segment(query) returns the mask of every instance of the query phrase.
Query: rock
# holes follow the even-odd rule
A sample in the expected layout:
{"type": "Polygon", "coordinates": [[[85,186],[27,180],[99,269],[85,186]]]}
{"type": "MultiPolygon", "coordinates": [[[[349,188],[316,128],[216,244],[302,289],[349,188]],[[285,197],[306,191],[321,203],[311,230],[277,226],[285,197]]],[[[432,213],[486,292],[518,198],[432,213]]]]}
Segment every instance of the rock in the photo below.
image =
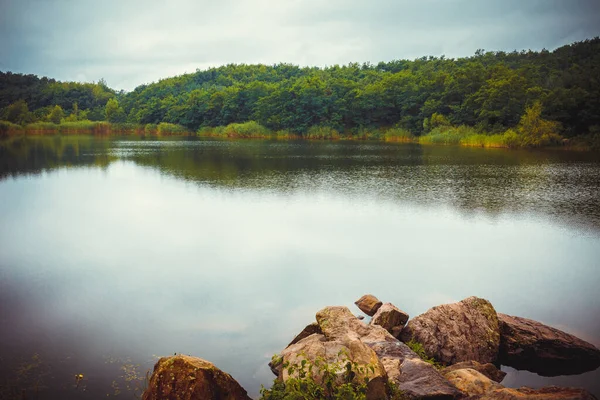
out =
{"type": "MultiPolygon", "coordinates": [[[[384,367],[373,350],[359,340],[346,336],[339,340],[329,340],[322,334],[313,334],[286,348],[281,354],[283,364],[300,366],[303,360],[307,360],[306,371],[313,364],[312,374],[314,374],[316,383],[320,383],[323,375],[315,364],[317,360],[324,361],[331,366],[337,364],[336,375],[338,384],[344,383],[345,364],[349,361],[357,364],[355,380],[357,382],[363,382],[365,378],[368,379],[367,388],[367,400],[377,400],[387,398],[387,375],[384,367]],[[365,372],[360,372],[361,368],[365,372]]],[[[285,382],[291,377],[298,377],[298,371],[292,371],[291,375],[287,368],[279,367],[279,378],[285,382]]]]}
{"type": "Polygon", "coordinates": [[[468,399],[487,400],[596,400],[596,397],[583,389],[575,388],[550,386],[538,389],[533,389],[524,387],[517,389],[506,388],[490,391],[480,396],[476,396],[468,399]]]}
{"type": "Polygon", "coordinates": [[[371,320],[369,325],[378,325],[382,327],[392,334],[393,337],[398,337],[409,318],[409,315],[392,304],[390,303],[384,303],[377,311],[371,320]]]}
{"type": "Polygon", "coordinates": [[[363,315],[360,315],[356,316],[359,320],[364,320],[365,317],[363,315]]]}
{"type": "Polygon", "coordinates": [[[340,340],[346,337],[364,342],[364,343],[386,341],[398,341],[392,335],[380,326],[372,325],[368,325],[356,318],[347,307],[339,306],[329,306],[319,311],[316,315],[317,322],[326,338],[329,340],[340,340]]]}
{"type": "Polygon", "coordinates": [[[475,361],[468,361],[462,362],[447,367],[442,370],[442,375],[452,371],[469,368],[474,370],[482,374],[493,381],[500,383],[504,378],[506,376],[506,372],[500,370],[494,365],[490,363],[482,364],[475,361]]]}
{"type": "Polygon", "coordinates": [[[228,374],[222,371],[209,362],[199,358],[182,355],[163,357],[157,362],[147,388],[142,397],[143,400],[181,400],[204,399],[240,400],[250,400],[245,390],[228,374]]]}
{"type": "Polygon", "coordinates": [[[492,390],[503,389],[504,387],[498,383],[490,379],[486,376],[472,368],[460,368],[462,369],[450,370],[444,370],[443,375],[446,379],[467,396],[474,396],[481,395],[492,390]]]}
{"type": "Polygon", "coordinates": [[[405,344],[398,341],[392,342],[385,341],[381,342],[372,342],[369,345],[375,352],[381,361],[386,371],[389,380],[394,383],[406,398],[415,399],[455,399],[461,397],[461,392],[457,389],[447,380],[430,364],[424,361],[405,344]]]}
{"type": "Polygon", "coordinates": [[[594,346],[572,335],[529,319],[502,314],[498,314],[501,332],[500,363],[519,369],[525,369],[546,376],[577,374],[596,369],[600,366],[600,350],[594,346]]]}
{"type": "Polygon", "coordinates": [[[376,297],[370,294],[366,294],[359,299],[355,303],[358,307],[362,311],[369,316],[373,316],[377,311],[382,304],[376,297]]]}
{"type": "Polygon", "coordinates": [[[422,344],[427,355],[445,364],[450,365],[458,362],[474,360],[483,363],[495,363],[498,357],[500,337],[498,318],[495,310],[489,301],[475,297],[470,297],[457,303],[441,305],[433,308],[409,321],[400,334],[400,339],[405,342],[413,340],[422,344]]]}
{"type": "Polygon", "coordinates": [[[305,327],[288,345],[289,346],[296,343],[301,340],[315,333],[322,334],[321,328],[320,327],[317,322],[313,322],[305,327]]]}

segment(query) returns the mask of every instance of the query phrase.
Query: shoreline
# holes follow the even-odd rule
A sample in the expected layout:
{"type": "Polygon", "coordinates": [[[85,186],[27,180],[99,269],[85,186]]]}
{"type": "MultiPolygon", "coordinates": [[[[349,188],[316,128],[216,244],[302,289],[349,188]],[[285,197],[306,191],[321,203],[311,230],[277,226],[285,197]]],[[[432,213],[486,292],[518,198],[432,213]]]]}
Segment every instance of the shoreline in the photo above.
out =
{"type": "Polygon", "coordinates": [[[89,122],[84,125],[71,123],[61,124],[46,123],[23,126],[12,124],[8,127],[4,126],[0,130],[0,140],[18,137],[33,137],[59,135],[69,136],[74,135],[109,136],[134,136],[142,138],[149,137],[165,137],[208,138],[230,140],[255,140],[300,141],[339,142],[343,141],[362,142],[370,141],[374,142],[442,146],[451,146],[473,148],[519,150],[557,150],[591,152],[600,151],[595,144],[592,139],[577,137],[555,144],[536,146],[511,146],[495,142],[485,142],[486,138],[492,138],[500,135],[485,135],[467,136],[461,139],[449,141],[435,141],[430,135],[418,136],[397,136],[387,135],[379,131],[365,132],[358,134],[343,134],[337,133],[333,135],[303,135],[280,131],[276,132],[230,132],[224,131],[223,127],[199,129],[196,133],[183,127],[171,124],[161,127],[160,124],[150,128],[146,125],[126,124],[113,124],[106,122],[89,122]]]}

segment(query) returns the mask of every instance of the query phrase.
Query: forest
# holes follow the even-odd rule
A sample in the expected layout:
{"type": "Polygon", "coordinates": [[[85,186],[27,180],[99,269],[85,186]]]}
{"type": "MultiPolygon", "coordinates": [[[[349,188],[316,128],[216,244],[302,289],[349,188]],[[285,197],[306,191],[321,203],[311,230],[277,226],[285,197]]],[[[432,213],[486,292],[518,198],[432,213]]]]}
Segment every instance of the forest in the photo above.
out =
{"type": "Polygon", "coordinates": [[[315,67],[301,67],[289,64],[263,65],[230,64],[141,85],[130,92],[112,90],[103,79],[96,83],[60,82],[50,78],[0,71],[0,128],[1,132],[59,130],[68,132],[113,125],[117,131],[133,131],[139,133],[195,133],[212,136],[318,138],[371,138],[402,141],[417,140],[424,143],[454,143],[505,147],[534,146],[563,143],[576,140],[592,144],[600,143],[600,37],[564,46],[554,50],[508,52],[479,50],[472,56],[463,58],[427,57],[411,60],[315,67]]]}

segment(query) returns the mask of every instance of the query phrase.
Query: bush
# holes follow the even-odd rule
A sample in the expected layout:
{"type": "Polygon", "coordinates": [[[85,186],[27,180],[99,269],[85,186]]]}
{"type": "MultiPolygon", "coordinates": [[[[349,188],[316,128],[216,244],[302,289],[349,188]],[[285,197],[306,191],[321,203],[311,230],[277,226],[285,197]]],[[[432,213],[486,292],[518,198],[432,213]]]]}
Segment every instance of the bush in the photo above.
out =
{"type": "Polygon", "coordinates": [[[405,129],[401,128],[391,128],[384,132],[383,138],[387,142],[410,142],[415,139],[414,135],[409,131],[405,129]]]}
{"type": "Polygon", "coordinates": [[[23,128],[19,125],[15,124],[8,121],[0,120],[0,136],[1,136],[20,131],[23,128]]]}
{"type": "Polygon", "coordinates": [[[187,129],[184,127],[180,125],[169,123],[162,122],[158,124],[157,129],[157,133],[160,135],[179,135],[187,133],[187,129]]]}
{"type": "Polygon", "coordinates": [[[314,126],[309,129],[305,136],[308,139],[323,139],[334,140],[342,138],[338,131],[332,128],[324,126],[314,126]]]}
{"type": "Polygon", "coordinates": [[[291,365],[287,363],[282,364],[290,376],[284,383],[277,378],[270,389],[262,388],[260,400],[366,400],[367,384],[369,380],[368,372],[374,373],[374,366],[363,367],[345,357],[340,357],[340,362],[328,363],[323,358],[318,358],[312,363],[304,358],[299,364],[291,365]],[[361,375],[365,380],[358,379],[361,375]]]}

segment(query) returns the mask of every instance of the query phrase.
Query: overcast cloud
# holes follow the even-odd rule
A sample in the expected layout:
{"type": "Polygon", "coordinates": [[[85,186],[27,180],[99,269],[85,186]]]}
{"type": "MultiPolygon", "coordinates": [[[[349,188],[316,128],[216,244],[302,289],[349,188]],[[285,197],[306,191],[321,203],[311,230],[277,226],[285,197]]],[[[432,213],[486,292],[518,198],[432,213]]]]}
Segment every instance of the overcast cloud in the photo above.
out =
{"type": "Polygon", "coordinates": [[[456,57],[472,55],[479,48],[490,50],[552,49],[572,42],[600,36],[600,0],[412,0],[115,0],[0,0],[0,70],[36,74],[63,80],[94,81],[104,77],[112,88],[130,90],[140,84],[171,76],[228,63],[289,63],[321,66],[369,61],[374,63],[396,59],[412,59],[426,55],[456,57]]]}

